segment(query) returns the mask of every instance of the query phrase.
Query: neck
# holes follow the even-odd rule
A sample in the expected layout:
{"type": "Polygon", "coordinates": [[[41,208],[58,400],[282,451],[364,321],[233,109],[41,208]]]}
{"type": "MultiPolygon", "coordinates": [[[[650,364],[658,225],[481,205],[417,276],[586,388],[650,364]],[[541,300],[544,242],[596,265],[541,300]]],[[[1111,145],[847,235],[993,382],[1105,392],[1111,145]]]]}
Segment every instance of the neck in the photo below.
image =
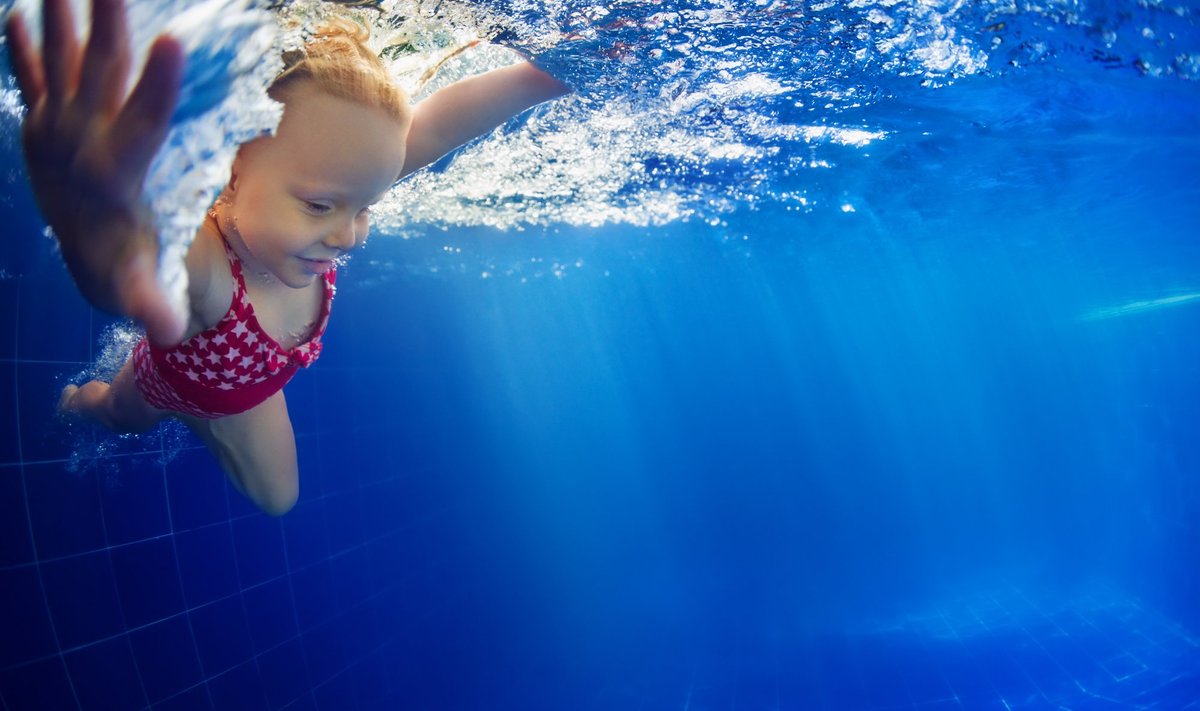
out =
{"type": "Polygon", "coordinates": [[[272,273],[257,268],[247,260],[243,253],[247,250],[237,231],[236,227],[224,214],[226,198],[222,194],[209,210],[206,217],[222,240],[232,252],[241,265],[243,278],[260,286],[274,288],[285,286],[272,273]]]}

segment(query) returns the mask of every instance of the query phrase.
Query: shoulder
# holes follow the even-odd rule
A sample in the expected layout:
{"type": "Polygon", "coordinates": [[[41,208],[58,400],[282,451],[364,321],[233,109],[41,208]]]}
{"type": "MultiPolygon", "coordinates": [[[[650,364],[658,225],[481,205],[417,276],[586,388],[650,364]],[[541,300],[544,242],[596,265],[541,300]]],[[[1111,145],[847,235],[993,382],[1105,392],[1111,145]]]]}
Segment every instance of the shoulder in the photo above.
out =
{"type": "Polygon", "coordinates": [[[234,289],[233,279],[228,263],[221,236],[211,222],[206,220],[199,230],[187,254],[186,261],[189,281],[188,293],[191,309],[189,330],[197,332],[213,326],[223,318],[229,307],[234,289]]]}

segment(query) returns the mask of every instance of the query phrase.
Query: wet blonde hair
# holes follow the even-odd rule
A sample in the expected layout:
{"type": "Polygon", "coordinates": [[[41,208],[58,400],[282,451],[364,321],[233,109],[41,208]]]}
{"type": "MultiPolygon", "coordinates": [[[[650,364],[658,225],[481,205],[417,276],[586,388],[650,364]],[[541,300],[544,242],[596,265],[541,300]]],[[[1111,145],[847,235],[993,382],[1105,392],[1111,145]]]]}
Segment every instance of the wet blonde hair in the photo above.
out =
{"type": "Polygon", "coordinates": [[[390,76],[383,61],[367,47],[370,32],[366,27],[346,18],[334,17],[321,24],[301,50],[284,52],[284,68],[268,89],[268,94],[274,99],[285,103],[288,88],[304,80],[310,81],[318,88],[329,95],[379,109],[397,121],[407,124],[411,115],[409,98],[390,76]]]}

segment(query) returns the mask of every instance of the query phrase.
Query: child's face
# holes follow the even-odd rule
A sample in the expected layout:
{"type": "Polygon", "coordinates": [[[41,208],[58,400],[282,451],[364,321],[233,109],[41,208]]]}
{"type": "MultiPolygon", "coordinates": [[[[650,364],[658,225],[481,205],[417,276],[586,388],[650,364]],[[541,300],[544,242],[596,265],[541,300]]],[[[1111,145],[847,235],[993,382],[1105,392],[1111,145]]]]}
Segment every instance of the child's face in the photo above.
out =
{"type": "Polygon", "coordinates": [[[302,288],[329,269],[334,259],[364,243],[368,229],[369,206],[380,199],[399,176],[403,166],[408,126],[373,108],[326,94],[305,81],[288,88],[285,112],[275,136],[259,139],[243,146],[235,163],[222,211],[226,234],[239,256],[252,270],[269,273],[291,288],[302,288]]]}

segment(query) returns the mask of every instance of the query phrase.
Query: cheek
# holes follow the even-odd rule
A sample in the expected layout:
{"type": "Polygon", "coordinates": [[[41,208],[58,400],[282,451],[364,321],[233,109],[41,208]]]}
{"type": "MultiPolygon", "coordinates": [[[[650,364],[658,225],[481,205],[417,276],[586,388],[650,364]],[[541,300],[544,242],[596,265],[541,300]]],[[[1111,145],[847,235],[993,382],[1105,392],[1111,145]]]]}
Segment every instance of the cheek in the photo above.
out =
{"type": "Polygon", "coordinates": [[[307,240],[313,239],[311,226],[292,217],[269,212],[256,212],[251,215],[243,213],[239,222],[239,233],[246,244],[260,256],[288,254],[294,252],[303,247],[307,240]]]}

